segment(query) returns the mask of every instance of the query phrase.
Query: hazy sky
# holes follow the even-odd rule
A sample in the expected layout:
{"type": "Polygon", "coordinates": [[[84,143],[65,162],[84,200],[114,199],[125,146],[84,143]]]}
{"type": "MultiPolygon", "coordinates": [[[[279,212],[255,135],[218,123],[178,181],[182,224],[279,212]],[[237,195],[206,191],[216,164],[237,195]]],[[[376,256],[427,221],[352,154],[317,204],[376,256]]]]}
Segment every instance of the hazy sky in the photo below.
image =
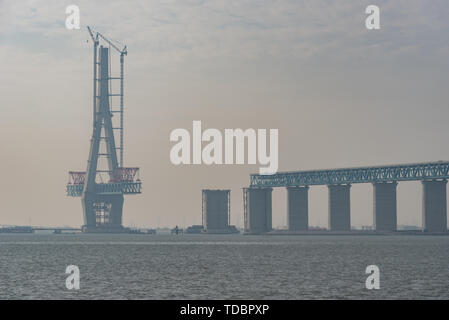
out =
{"type": "MultiPolygon", "coordinates": [[[[448,136],[449,100],[449,3],[445,0],[420,0],[370,1],[351,0],[267,1],[263,0],[215,1],[184,0],[174,1],[26,1],[0,0],[0,95],[1,99],[0,138],[2,172],[0,182],[0,224],[67,225],[78,226],[83,223],[80,199],[65,197],[68,170],[86,170],[92,120],[92,43],[85,27],[90,24],[109,37],[127,44],[129,49],[125,67],[125,166],[140,166],[144,194],[125,198],[124,224],[146,227],[199,224],[201,220],[201,188],[231,188],[232,212],[231,223],[243,225],[242,188],[249,185],[249,173],[258,171],[259,166],[175,166],[171,164],[169,133],[177,127],[191,130],[192,120],[202,120],[204,128],[279,128],[279,167],[280,171],[449,160],[448,136]],[[370,31],[365,28],[365,7],[374,3],[381,8],[381,30],[370,31]],[[71,4],[79,5],[81,13],[81,30],[65,29],[65,7],[71,4]]],[[[399,224],[421,224],[421,183],[399,183],[398,190],[399,224]]],[[[351,192],[351,221],[356,226],[372,224],[372,185],[353,185],[351,192]]],[[[327,191],[325,187],[310,188],[310,225],[327,226],[327,191]]],[[[273,193],[273,226],[286,225],[286,191],[280,188],[273,193]]]]}

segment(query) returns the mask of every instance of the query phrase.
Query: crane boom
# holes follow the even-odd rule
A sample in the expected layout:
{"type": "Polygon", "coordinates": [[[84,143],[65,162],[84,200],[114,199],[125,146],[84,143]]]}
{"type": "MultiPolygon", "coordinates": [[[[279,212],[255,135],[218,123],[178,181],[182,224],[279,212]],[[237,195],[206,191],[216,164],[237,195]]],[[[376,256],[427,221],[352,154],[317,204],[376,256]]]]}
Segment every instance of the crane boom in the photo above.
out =
{"type": "Polygon", "coordinates": [[[116,50],[122,55],[127,55],[127,46],[125,45],[122,50],[114,44],[114,43],[99,32],[94,30],[89,26],[87,28],[91,36],[93,41],[98,41],[98,37],[100,37],[116,50]],[[96,35],[96,39],[94,39],[94,32],[96,35]]]}
{"type": "Polygon", "coordinates": [[[114,44],[108,39],[100,33],[98,31],[97,34],[98,35],[109,44],[114,48],[121,54],[122,54],[126,55],[127,53],[126,46],[126,44],[122,50],[121,50],[114,44]]]}
{"type": "Polygon", "coordinates": [[[92,40],[94,43],[98,42],[98,33],[96,37],[95,38],[93,32],[89,26],[87,26],[87,28],[92,39],[92,40]]]}

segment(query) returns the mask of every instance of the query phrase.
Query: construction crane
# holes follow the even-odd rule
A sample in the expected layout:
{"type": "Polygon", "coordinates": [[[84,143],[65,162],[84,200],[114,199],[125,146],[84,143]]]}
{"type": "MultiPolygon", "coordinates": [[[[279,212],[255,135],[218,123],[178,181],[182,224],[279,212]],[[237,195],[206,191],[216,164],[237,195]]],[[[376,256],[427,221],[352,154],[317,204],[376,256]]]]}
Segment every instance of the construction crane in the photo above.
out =
{"type": "Polygon", "coordinates": [[[104,40],[111,46],[115,49],[122,55],[127,55],[127,47],[128,46],[124,45],[123,49],[118,48],[114,43],[99,32],[95,31],[89,26],[88,25],[88,30],[93,40],[94,41],[98,40],[98,37],[100,37],[104,40]],[[94,34],[96,34],[95,37],[94,39],[94,34]]]}

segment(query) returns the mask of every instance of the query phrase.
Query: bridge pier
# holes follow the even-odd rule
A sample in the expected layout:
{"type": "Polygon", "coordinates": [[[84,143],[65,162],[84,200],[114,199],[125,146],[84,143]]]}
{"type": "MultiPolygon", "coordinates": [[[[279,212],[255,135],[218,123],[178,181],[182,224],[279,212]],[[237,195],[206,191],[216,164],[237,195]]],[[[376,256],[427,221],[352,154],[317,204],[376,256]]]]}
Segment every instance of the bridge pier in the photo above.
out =
{"type": "Polygon", "coordinates": [[[272,230],[272,188],[243,188],[244,206],[244,215],[245,233],[265,233],[272,230]]]}
{"type": "Polygon", "coordinates": [[[377,182],[373,184],[373,224],[376,231],[396,231],[397,229],[397,182],[377,182]]]}
{"type": "Polygon", "coordinates": [[[288,209],[287,207],[288,215],[288,227],[289,231],[303,231],[308,230],[308,185],[303,187],[287,187],[288,209]]]}
{"type": "Polygon", "coordinates": [[[202,190],[202,214],[203,228],[206,232],[210,233],[219,232],[224,232],[229,229],[230,221],[230,190],[202,190]]]}
{"type": "Polygon", "coordinates": [[[423,231],[432,232],[447,232],[447,211],[446,190],[447,180],[422,180],[423,190],[423,211],[422,215],[423,231]]]}
{"type": "Polygon", "coordinates": [[[350,184],[346,184],[344,185],[328,185],[329,193],[329,201],[328,220],[329,230],[334,231],[348,231],[351,229],[350,220],[350,184]]]}

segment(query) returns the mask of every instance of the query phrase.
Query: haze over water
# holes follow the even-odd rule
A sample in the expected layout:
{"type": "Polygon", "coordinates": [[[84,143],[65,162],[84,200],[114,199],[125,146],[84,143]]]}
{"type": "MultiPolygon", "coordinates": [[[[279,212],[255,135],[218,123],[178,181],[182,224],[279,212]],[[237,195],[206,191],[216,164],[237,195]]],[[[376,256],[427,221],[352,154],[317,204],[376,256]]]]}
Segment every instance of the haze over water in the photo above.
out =
{"type": "Polygon", "coordinates": [[[449,237],[442,236],[232,236],[196,235],[172,236],[166,235],[0,235],[0,299],[229,299],[445,299],[449,299],[449,237]],[[68,291],[65,286],[65,267],[74,264],[80,268],[81,287],[80,291],[68,291]],[[379,265],[381,274],[381,290],[370,291],[365,288],[366,267],[373,264],[379,265]]]}

